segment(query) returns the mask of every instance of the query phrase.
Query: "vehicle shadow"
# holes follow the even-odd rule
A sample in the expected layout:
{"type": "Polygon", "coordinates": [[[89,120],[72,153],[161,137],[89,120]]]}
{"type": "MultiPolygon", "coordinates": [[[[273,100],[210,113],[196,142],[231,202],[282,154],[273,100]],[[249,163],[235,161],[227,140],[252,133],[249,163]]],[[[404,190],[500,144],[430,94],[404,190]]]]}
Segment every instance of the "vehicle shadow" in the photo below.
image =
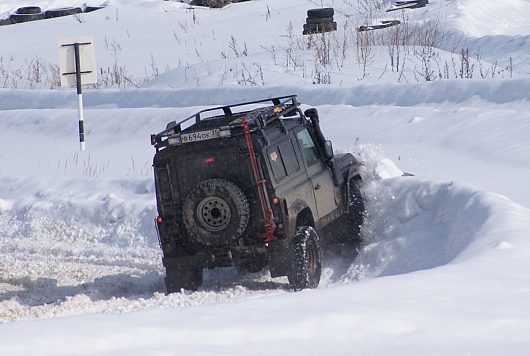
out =
{"type": "Polygon", "coordinates": [[[84,283],[77,285],[58,285],[57,279],[44,277],[40,277],[36,279],[24,278],[0,280],[0,284],[6,284],[11,286],[17,290],[0,291],[0,303],[13,299],[18,303],[29,307],[33,307],[48,304],[53,304],[60,303],[71,297],[78,295],[86,295],[93,301],[105,300],[122,297],[133,300],[135,299],[152,297],[157,292],[164,293],[165,289],[162,275],[154,270],[141,275],[134,275],[124,274],[110,275],[97,278],[90,282],[84,283]]]}

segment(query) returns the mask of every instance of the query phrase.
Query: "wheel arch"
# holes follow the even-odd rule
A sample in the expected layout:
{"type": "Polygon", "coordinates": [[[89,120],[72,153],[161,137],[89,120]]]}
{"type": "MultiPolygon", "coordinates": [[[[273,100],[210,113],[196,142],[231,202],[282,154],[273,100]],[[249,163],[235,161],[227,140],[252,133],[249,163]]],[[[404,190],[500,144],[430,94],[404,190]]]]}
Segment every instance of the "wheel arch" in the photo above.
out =
{"type": "Polygon", "coordinates": [[[303,209],[298,213],[296,220],[295,228],[297,227],[306,226],[315,227],[315,223],[312,211],[309,207],[307,207],[303,209]]]}
{"type": "Polygon", "coordinates": [[[302,199],[298,199],[290,205],[288,209],[289,214],[288,235],[286,236],[293,237],[296,232],[296,228],[299,226],[310,226],[315,227],[314,215],[312,210],[308,203],[302,199]]]}

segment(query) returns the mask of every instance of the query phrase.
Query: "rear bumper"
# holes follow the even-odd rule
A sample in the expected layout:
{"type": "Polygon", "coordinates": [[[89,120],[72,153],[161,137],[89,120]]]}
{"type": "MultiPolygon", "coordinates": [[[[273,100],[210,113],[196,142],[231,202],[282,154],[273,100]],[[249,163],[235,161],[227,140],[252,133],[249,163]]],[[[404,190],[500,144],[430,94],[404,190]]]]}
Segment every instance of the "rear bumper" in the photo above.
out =
{"type": "Polygon", "coordinates": [[[261,246],[236,246],[223,248],[211,249],[207,251],[201,251],[193,255],[172,257],[174,256],[163,257],[163,263],[164,267],[171,266],[178,266],[191,265],[200,266],[204,268],[231,267],[237,265],[241,265],[251,260],[258,258],[267,258],[267,248],[263,245],[261,246]]]}

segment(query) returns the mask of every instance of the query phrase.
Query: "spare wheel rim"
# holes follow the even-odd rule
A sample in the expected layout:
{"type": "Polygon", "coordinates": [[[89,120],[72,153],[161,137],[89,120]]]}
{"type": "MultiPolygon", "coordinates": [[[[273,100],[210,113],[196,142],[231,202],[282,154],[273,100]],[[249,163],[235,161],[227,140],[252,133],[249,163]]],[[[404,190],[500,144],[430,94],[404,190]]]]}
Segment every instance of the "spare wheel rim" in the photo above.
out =
{"type": "Polygon", "coordinates": [[[227,228],[230,222],[231,216],[231,211],[227,202],[222,198],[215,196],[210,196],[203,199],[197,206],[197,218],[201,225],[208,231],[215,232],[223,230],[227,228]]]}

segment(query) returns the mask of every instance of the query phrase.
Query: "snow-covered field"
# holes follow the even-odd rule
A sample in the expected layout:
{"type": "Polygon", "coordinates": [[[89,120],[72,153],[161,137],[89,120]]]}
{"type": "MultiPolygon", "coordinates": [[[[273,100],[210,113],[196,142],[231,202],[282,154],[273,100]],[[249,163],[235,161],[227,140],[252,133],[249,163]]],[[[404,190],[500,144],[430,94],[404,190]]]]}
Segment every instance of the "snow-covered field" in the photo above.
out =
{"type": "MultiPolygon", "coordinates": [[[[107,8],[92,13],[0,27],[0,135],[0,355],[118,354],[123,355],[259,355],[263,354],[344,355],[530,355],[530,121],[530,22],[530,1],[431,0],[429,6],[402,14],[378,12],[366,18],[355,1],[332,1],[341,30],[331,39],[331,63],[321,64],[315,47],[305,48],[301,30],[307,9],[319,6],[308,0],[259,0],[230,5],[223,9],[190,8],[185,3],[153,0],[109,0],[107,8]],[[352,151],[365,161],[369,176],[363,190],[367,199],[368,219],[362,230],[365,243],[354,260],[326,256],[321,284],[317,290],[290,292],[284,279],[271,279],[267,273],[241,275],[231,268],[205,272],[205,283],[199,291],[165,295],[160,252],[152,221],[156,213],[149,135],[163,129],[166,123],[208,106],[296,93],[305,105],[319,108],[324,134],[332,140],[336,151],[352,151]],[[45,69],[40,77],[34,74],[35,63],[48,66],[56,62],[58,37],[94,34],[98,66],[122,69],[131,82],[109,85],[115,88],[85,91],[87,152],[78,152],[75,90],[49,90],[45,69]],[[364,21],[405,15],[413,28],[428,28],[437,19],[444,39],[425,57],[424,46],[403,46],[403,65],[393,71],[385,46],[374,46],[366,73],[356,59],[354,28],[364,21]],[[473,79],[459,79],[463,48],[469,48],[473,79]],[[435,81],[425,81],[425,58],[430,58],[435,81]],[[328,78],[331,84],[312,84],[319,78],[328,78]],[[414,173],[416,177],[401,177],[402,172],[414,173]]],[[[39,0],[28,3],[46,8],[81,5],[86,1],[39,0]]],[[[0,1],[0,19],[22,5],[19,1],[0,1]]]]}

